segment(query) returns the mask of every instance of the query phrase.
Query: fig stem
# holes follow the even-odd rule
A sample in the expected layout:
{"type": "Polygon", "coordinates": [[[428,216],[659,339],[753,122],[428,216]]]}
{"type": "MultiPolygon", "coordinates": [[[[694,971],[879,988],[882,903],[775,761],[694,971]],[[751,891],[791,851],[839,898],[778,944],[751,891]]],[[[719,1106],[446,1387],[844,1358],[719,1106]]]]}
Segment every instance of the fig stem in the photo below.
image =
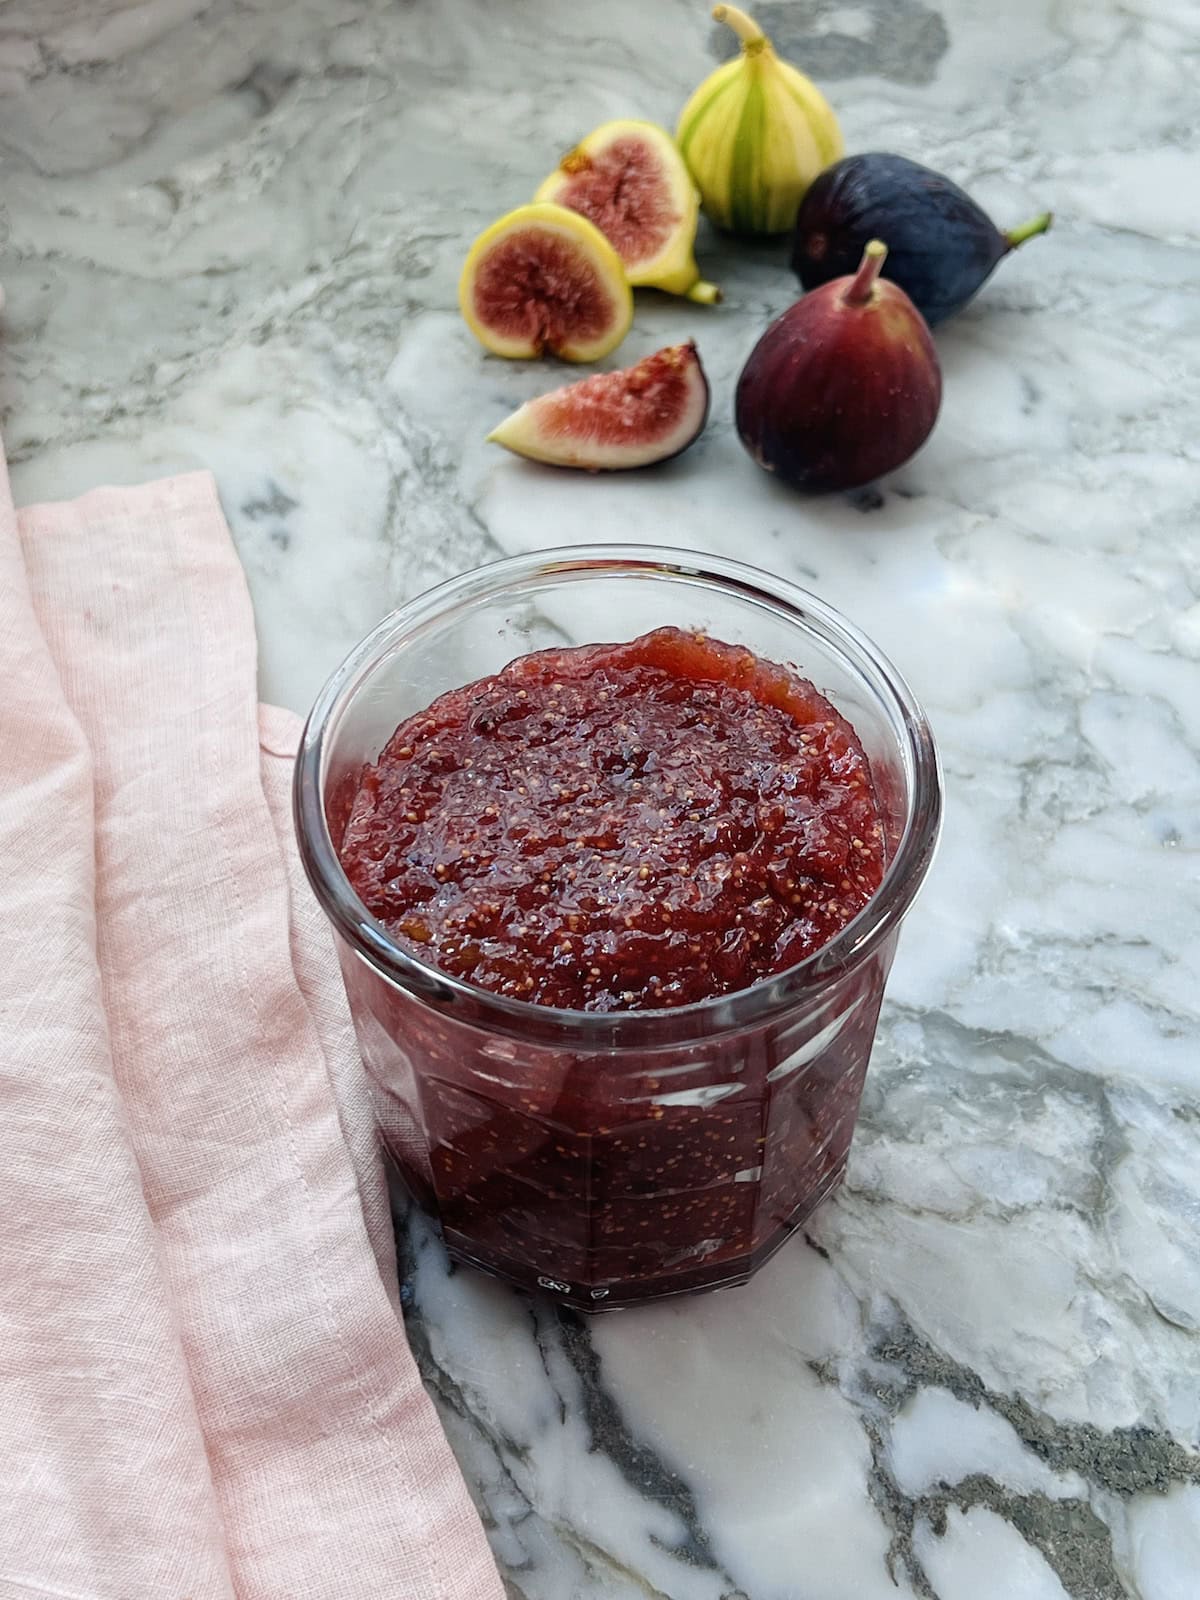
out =
{"type": "Polygon", "coordinates": [[[744,51],[749,54],[756,54],[769,46],[769,42],[762,30],[748,15],[737,7],[718,3],[713,9],[712,16],[717,22],[727,24],[738,37],[744,51]]]}
{"type": "Polygon", "coordinates": [[[1004,236],[1009,249],[1016,249],[1030,238],[1045,232],[1050,228],[1053,220],[1053,212],[1044,212],[1022,225],[1006,232],[1004,236]]]}
{"type": "Polygon", "coordinates": [[[705,304],[715,304],[723,298],[721,289],[716,285],[701,279],[697,280],[686,292],[686,298],[696,303],[705,304]]]}
{"type": "Polygon", "coordinates": [[[844,303],[856,305],[865,304],[870,300],[873,288],[887,255],[887,246],[878,240],[870,240],[865,247],[861,263],[843,296],[844,303]]]}

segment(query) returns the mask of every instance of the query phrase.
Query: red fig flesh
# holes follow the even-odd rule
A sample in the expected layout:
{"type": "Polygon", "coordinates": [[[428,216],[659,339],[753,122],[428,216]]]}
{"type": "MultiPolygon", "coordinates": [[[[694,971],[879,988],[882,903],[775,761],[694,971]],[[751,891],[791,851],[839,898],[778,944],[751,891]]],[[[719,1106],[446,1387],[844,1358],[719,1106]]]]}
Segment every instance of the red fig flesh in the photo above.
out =
{"type": "MultiPolygon", "coordinates": [[[[682,172],[683,204],[673,191],[672,178],[657,147],[660,130],[633,122],[608,124],[561,160],[558,170],[538,189],[537,198],[569,207],[589,218],[605,234],[621,256],[631,281],[637,281],[637,270],[661,255],[686,217],[686,201],[691,198],[690,181],[682,172]]],[[[664,133],[662,137],[682,170],[682,161],[664,133]]]]}
{"type": "Polygon", "coordinates": [[[858,488],[903,465],[931,433],[940,406],[942,383],[939,363],[927,325],[902,289],[878,276],[887,250],[878,240],[869,242],[856,275],[839,278],[807,294],[767,328],[741,373],[736,392],[736,423],[743,445],[760,465],[797,487],[817,492],[858,488]]]}
{"type": "Polygon", "coordinates": [[[700,278],[693,251],[698,216],[699,198],[679,150],[665,129],[646,121],[623,119],[602,124],[562,159],[557,170],[538,188],[537,199],[573,209],[593,221],[621,256],[630,285],[654,287],[708,305],[720,299],[720,290],[700,278]]]}
{"type": "Polygon", "coordinates": [[[488,439],[532,460],[592,471],[619,470],[654,464],[680,454],[698,437],[706,422],[709,405],[709,387],[693,342],[659,350],[628,369],[593,376],[530,400],[500,424],[488,439]]]}
{"type": "Polygon", "coordinates": [[[595,361],[613,350],[629,330],[633,315],[632,296],[619,255],[597,227],[585,218],[566,208],[547,203],[521,206],[495,222],[476,239],[469,252],[459,282],[459,305],[466,323],[490,352],[511,359],[527,359],[549,351],[567,361],[595,361]]]}

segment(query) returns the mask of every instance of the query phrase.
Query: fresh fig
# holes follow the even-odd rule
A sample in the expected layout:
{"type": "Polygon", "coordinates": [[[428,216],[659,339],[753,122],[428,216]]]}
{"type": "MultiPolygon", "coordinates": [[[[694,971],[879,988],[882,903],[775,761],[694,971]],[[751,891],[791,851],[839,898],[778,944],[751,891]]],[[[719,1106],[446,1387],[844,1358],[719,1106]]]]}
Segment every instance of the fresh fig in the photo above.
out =
{"type": "Polygon", "coordinates": [[[594,375],[526,402],[488,435],[488,439],[532,460],[592,471],[629,469],[664,461],[685,451],[703,431],[709,410],[709,386],[693,341],[663,349],[624,370],[594,375]]]}
{"type": "Polygon", "coordinates": [[[853,271],[868,241],[878,238],[889,246],[883,276],[903,289],[931,327],[957,312],[971,299],[1007,254],[1051,225],[1052,213],[1044,213],[1008,232],[1001,232],[984,212],[958,185],[939,173],[898,155],[873,153],[843,158],[816,177],[799,207],[793,240],[791,265],[807,290],[853,271]]]}
{"type": "Polygon", "coordinates": [[[712,10],[713,19],[731,28],[742,46],[737,58],[718,67],[695,90],[681,112],[676,132],[679,147],[701,195],[704,211],[716,226],[747,237],[785,234],[792,227],[799,201],[818,172],[841,155],[845,145],[832,108],[809,78],[780,57],[758,23],[734,5],[719,4],[712,10]]]}
{"type": "Polygon", "coordinates": [[[768,328],[749,357],[737,384],[735,408],[739,437],[758,464],[798,487],[815,492],[861,487],[904,464],[928,438],[938,414],[942,388],[940,367],[929,330],[906,293],[878,276],[888,253],[881,241],[869,241],[856,274],[836,279],[802,298],[768,328]]]}
{"type": "Polygon", "coordinates": [[[666,130],[648,121],[624,119],[602,124],[570,151],[537,190],[535,200],[553,202],[579,212],[597,225],[618,251],[631,285],[655,287],[707,305],[721,299],[717,286],[702,280],[693,254],[700,200],[678,149],[666,130]]]}
{"type": "Polygon", "coordinates": [[[616,348],[630,328],[633,313],[632,294],[619,256],[600,230],[581,215],[551,203],[519,206],[486,229],[472,245],[460,276],[459,301],[464,320],[487,349],[505,358],[530,358],[548,351],[570,362],[595,361],[616,348]]]}

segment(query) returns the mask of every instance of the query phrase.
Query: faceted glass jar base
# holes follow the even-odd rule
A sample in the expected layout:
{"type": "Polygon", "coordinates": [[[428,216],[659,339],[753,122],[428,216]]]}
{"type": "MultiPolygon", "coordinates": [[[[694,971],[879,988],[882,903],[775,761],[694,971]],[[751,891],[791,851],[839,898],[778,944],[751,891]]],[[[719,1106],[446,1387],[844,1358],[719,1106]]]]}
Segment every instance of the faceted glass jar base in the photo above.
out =
{"type": "Polygon", "coordinates": [[[531,1042],[517,1046],[430,1011],[421,1002],[389,985],[353,952],[341,947],[343,969],[384,1145],[418,1204],[439,1222],[451,1255],[530,1289],[541,1289],[580,1309],[601,1309],[745,1281],[834,1188],[845,1170],[891,951],[890,943],[863,966],[822,989],[812,1003],[761,1026],[666,1051],[569,1052],[531,1042]]]}
{"type": "Polygon", "coordinates": [[[838,1187],[845,1174],[845,1159],[828,1176],[822,1188],[787,1221],[748,1254],[733,1253],[714,1258],[709,1264],[624,1284],[586,1288],[541,1274],[523,1262],[498,1254],[480,1255],[471,1243],[442,1233],[448,1255],[456,1261],[512,1283],[523,1290],[547,1293],[579,1312],[598,1314],[668,1297],[744,1285],[838,1187]]]}

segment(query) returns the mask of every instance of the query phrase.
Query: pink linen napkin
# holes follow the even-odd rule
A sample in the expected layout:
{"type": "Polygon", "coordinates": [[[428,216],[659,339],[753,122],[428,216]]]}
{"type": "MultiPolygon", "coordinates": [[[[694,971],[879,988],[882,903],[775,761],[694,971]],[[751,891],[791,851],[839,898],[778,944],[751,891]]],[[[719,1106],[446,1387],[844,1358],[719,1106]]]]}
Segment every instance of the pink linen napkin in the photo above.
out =
{"type": "Polygon", "coordinates": [[[407,1346],[394,1297],[389,1219],[366,1095],[328,931],[304,883],[291,837],[288,791],[297,720],[255,704],[255,636],[249,599],[210,476],[198,474],[14,513],[0,457],[0,1572],[0,1595],[99,1600],[499,1600],[502,1591],[484,1536],[407,1346]]]}

